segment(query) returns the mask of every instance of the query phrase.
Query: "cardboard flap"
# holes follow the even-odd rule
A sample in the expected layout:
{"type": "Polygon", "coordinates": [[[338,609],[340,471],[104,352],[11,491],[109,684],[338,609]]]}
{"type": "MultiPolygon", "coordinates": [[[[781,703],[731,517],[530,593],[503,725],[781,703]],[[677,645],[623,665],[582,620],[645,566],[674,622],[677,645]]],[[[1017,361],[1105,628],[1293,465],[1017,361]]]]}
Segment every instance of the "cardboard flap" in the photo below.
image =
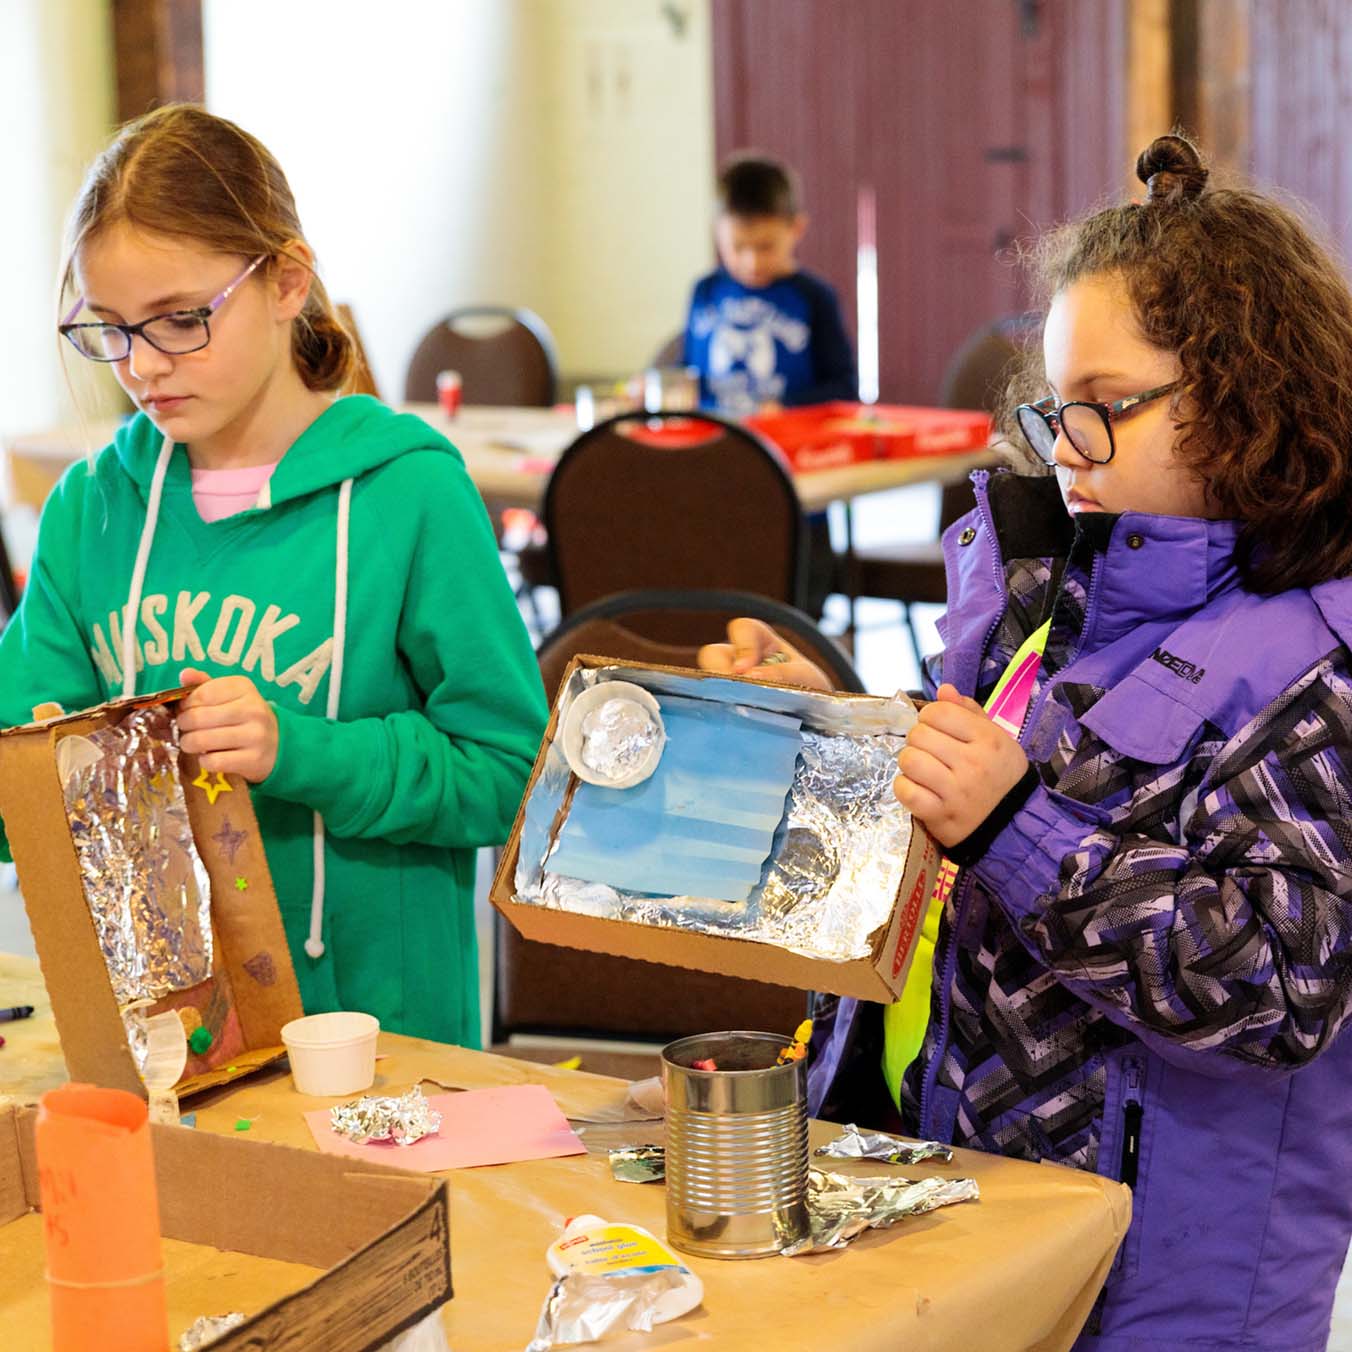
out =
{"type": "MultiPolygon", "coordinates": [[[[92,710],[3,731],[0,737],[0,811],[20,876],[24,898],[70,1078],[146,1095],[130,1050],[87,901],[56,761],[58,743],[72,735],[86,735],[116,724],[131,710],[171,703],[184,692],[172,691],[111,702],[92,710]]],[[[247,784],[241,778],[204,774],[195,756],[180,757],[179,774],[195,841],[209,878],[215,951],[213,982],[228,993],[244,1045],[221,1065],[206,1069],[195,1063],[178,1087],[181,1095],[231,1080],[281,1056],[281,1026],[304,1013],[290,953],[247,784]]],[[[155,1008],[179,1005],[183,999],[168,995],[155,1008]]]]}

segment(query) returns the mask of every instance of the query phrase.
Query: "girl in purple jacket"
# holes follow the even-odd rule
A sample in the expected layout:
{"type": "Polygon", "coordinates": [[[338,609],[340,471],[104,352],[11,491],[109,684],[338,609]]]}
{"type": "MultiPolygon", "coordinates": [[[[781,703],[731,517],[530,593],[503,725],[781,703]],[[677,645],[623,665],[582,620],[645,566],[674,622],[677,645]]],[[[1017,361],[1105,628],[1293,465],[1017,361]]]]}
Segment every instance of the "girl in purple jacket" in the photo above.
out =
{"type": "MultiPolygon", "coordinates": [[[[1133,1187],[1133,1222],[1076,1348],[1101,1352],[1323,1352],[1335,1286],[1352,1234],[1352,1038],[1340,1035],[1352,1001],[1352,299],[1338,265],[1285,206],[1249,190],[1207,190],[1207,172],[1186,140],[1161,137],[1137,161],[1146,200],[1106,210],[1048,236],[1036,257],[1049,301],[1034,395],[1010,421],[1047,473],[976,475],[978,509],[944,536],[950,602],[919,722],[900,757],[896,794],[961,867],[938,929],[928,1030],[893,1099],[883,1088],[884,1033],[878,1007],[823,999],[809,1077],[814,1111],[881,1123],[890,1111],[911,1134],[1096,1171],[1133,1187]],[[982,705],[1030,638],[1043,652],[1013,736],[982,705]]],[[[768,631],[738,620],[730,644],[704,650],[705,665],[821,686],[825,678],[768,631]]]]}

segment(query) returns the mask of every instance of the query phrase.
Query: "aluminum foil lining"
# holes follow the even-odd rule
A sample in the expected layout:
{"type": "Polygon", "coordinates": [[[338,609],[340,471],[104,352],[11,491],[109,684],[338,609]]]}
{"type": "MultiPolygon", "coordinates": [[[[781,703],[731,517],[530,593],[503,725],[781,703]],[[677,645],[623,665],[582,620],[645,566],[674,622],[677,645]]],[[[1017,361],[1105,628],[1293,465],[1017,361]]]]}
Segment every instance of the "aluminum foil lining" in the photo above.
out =
{"type": "Polygon", "coordinates": [[[179,1337],[179,1352],[196,1352],[207,1347],[222,1334],[244,1323],[246,1319],[245,1313],[233,1312],[218,1316],[201,1316],[179,1337]]]}
{"type": "Polygon", "coordinates": [[[136,709],[117,724],[85,736],[69,735],[57,744],[57,762],[83,886],[118,1005],[160,997],[198,985],[212,975],[212,947],[209,878],[194,841],[179,771],[179,743],[176,723],[168,706],[136,709]]]}
{"type": "Polygon", "coordinates": [[[608,1155],[612,1176],[617,1181],[636,1183],[658,1182],[665,1179],[665,1147],[656,1145],[635,1146],[610,1148],[608,1155]]]}
{"type": "Polygon", "coordinates": [[[895,1177],[853,1177],[810,1168],[808,1175],[807,1202],[811,1234],[790,1244],[781,1251],[789,1256],[840,1248],[868,1228],[884,1228],[908,1216],[924,1214],[935,1209],[960,1202],[979,1199],[979,1188],[974,1179],[945,1179],[934,1177],[914,1181],[895,1177]]]}
{"type": "Polygon", "coordinates": [[[651,1332],[658,1301],[669,1292],[685,1284],[683,1270],[664,1268],[635,1275],[604,1275],[570,1272],[555,1280],[544,1303],[535,1335],[524,1352],[543,1352],[558,1347],[598,1341],[611,1331],[629,1330],[651,1332]]]}
{"type": "Polygon", "coordinates": [[[330,1111],[330,1125],[337,1134],[357,1144],[363,1144],[374,1141],[391,1141],[398,1146],[406,1146],[438,1132],[442,1116],[430,1106],[419,1086],[415,1086],[402,1096],[364,1096],[351,1102],[333,1107],[330,1111]]]}
{"type": "Polygon", "coordinates": [[[904,1165],[912,1165],[931,1159],[946,1163],[952,1160],[952,1149],[946,1145],[932,1141],[907,1141],[889,1134],[863,1131],[853,1124],[848,1124],[841,1135],[813,1152],[814,1156],[850,1159],[864,1159],[904,1165]]]}
{"type": "Polygon", "coordinates": [[[583,763],[597,774],[612,780],[623,780],[643,764],[662,733],[660,722],[635,699],[618,697],[607,700],[584,717],[581,726],[582,739],[581,756],[583,763]]]}
{"type": "Polygon", "coordinates": [[[911,839],[911,819],[892,794],[896,757],[916,716],[909,700],[830,695],[636,669],[599,668],[574,672],[560,698],[560,726],[572,699],[598,681],[623,678],[654,692],[705,698],[799,716],[804,721],[803,746],[781,824],[760,882],[743,906],[688,896],[661,898],[564,877],[548,871],[548,858],[565,816],[571,773],[560,746],[551,744],[526,806],[515,884],[516,901],[635,923],[756,940],[815,958],[844,962],[870,955],[872,937],[889,919],[911,839]]]}

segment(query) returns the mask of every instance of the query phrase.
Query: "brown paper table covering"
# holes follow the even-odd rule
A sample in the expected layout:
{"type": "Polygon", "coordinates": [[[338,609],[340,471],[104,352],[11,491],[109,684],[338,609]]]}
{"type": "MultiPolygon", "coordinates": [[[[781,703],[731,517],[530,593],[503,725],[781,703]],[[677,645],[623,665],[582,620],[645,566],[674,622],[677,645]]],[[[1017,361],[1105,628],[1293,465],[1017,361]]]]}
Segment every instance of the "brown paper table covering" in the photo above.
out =
{"type": "MultiPolygon", "coordinates": [[[[498,509],[510,507],[539,508],[552,461],[578,433],[572,409],[463,407],[455,419],[448,419],[437,404],[407,404],[400,409],[417,414],[448,437],[462,452],[468,470],[483,497],[498,509]]],[[[923,482],[951,483],[964,479],[971,469],[998,462],[988,450],[963,453],[868,462],[793,475],[804,510],[820,510],[833,501],[849,501],[866,494],[923,482]]],[[[37,432],[7,436],[0,448],[11,501],[39,508],[64,469],[76,459],[109,444],[120,420],[106,417],[37,432]]]]}
{"type": "MultiPolygon", "coordinates": [[[[927,1164],[908,1172],[975,1177],[982,1198],[862,1236],[842,1251],[808,1257],[737,1262],[689,1259],[706,1286],[703,1307],[650,1333],[615,1336],[598,1345],[612,1352],[699,1346],[796,1352],[928,1352],[932,1349],[1056,1352],[1069,1347],[1087,1314],[1130,1219],[1129,1191],[1119,1185],[1083,1172],[958,1150],[952,1165],[927,1164]]],[[[586,1211],[665,1233],[663,1188],[613,1182],[604,1153],[452,1172],[452,1265],[456,1296],[445,1308],[444,1321],[453,1352],[503,1352],[528,1343],[550,1280],[543,1254],[566,1218],[586,1211]]],[[[625,1085],[620,1081],[382,1033],[375,1092],[401,1091],[423,1076],[460,1089],[539,1082],[549,1088],[565,1113],[574,1118],[622,1117],[625,1085]]],[[[272,1070],[194,1100],[198,1130],[233,1132],[238,1119],[252,1119],[249,1137],[314,1148],[301,1112],[336,1101],[298,1095],[287,1073],[272,1070]]],[[[39,1004],[39,1016],[11,1028],[20,1036],[0,1052],[0,1091],[25,1102],[64,1076],[35,962],[0,955],[0,1004],[39,1004]]],[[[598,1152],[629,1129],[580,1127],[598,1152]]],[[[880,1173],[890,1166],[830,1161],[843,1172],[880,1173]]],[[[827,1140],[837,1129],[814,1122],[813,1145],[827,1140]]]]}

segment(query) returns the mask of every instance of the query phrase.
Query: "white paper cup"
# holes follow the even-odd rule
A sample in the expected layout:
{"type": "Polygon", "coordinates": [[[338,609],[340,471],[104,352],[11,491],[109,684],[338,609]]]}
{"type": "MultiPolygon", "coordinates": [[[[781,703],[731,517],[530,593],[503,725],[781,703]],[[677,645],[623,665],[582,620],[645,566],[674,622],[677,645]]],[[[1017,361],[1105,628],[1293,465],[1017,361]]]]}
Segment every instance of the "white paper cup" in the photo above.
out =
{"type": "Polygon", "coordinates": [[[357,1012],[332,1012],[306,1016],[289,1022],[280,1030],[287,1049],[295,1087],[299,1093],[320,1096],[340,1096],[364,1091],[373,1085],[379,1021],[369,1014],[357,1012]]]}
{"type": "Polygon", "coordinates": [[[666,738],[658,701],[649,691],[631,682],[613,680],[600,682],[581,692],[574,698],[565,715],[559,735],[565,757],[571,769],[580,779],[598,786],[613,788],[627,788],[639,784],[651,776],[660,760],[666,738]],[[643,761],[622,778],[612,779],[601,775],[586,764],[582,757],[584,738],[582,727],[585,717],[594,709],[614,698],[629,699],[641,705],[657,723],[658,735],[643,761]]]}

